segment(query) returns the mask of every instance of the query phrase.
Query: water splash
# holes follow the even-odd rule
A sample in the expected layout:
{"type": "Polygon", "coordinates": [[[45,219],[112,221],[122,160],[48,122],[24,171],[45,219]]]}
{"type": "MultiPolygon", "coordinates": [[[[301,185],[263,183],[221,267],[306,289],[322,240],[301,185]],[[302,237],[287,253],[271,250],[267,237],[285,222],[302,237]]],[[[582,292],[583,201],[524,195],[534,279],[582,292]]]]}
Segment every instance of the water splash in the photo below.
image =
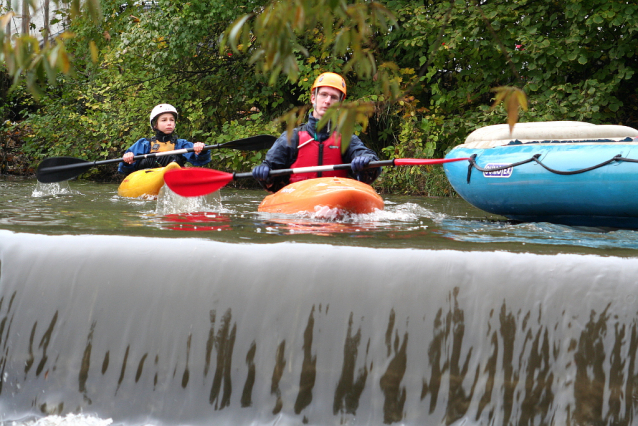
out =
{"type": "Polygon", "coordinates": [[[388,209],[382,210],[376,210],[371,213],[353,214],[337,208],[331,208],[327,206],[316,206],[314,212],[301,212],[291,215],[272,215],[280,217],[309,219],[327,222],[346,223],[357,223],[378,222],[378,223],[395,221],[402,222],[411,222],[416,220],[420,217],[434,218],[445,217],[445,215],[439,214],[412,203],[407,203],[396,205],[388,209]]]}
{"type": "MultiPolygon", "coordinates": [[[[359,214],[345,213],[337,209],[331,209],[327,207],[318,207],[315,212],[301,212],[293,215],[279,214],[261,214],[265,218],[266,233],[275,235],[313,234],[319,236],[331,236],[337,234],[359,234],[360,237],[373,236],[372,232],[386,231],[390,232],[424,230],[429,227],[418,219],[423,216],[434,215],[430,211],[415,204],[408,203],[397,205],[387,210],[377,210],[371,213],[359,214]]],[[[254,232],[261,233],[263,229],[257,228],[254,232]]]]}
{"type": "Polygon", "coordinates": [[[222,208],[221,196],[218,191],[204,196],[196,197],[181,197],[165,185],[160,190],[157,199],[156,214],[161,215],[165,215],[182,213],[201,212],[219,212],[222,208]]]}
{"type": "Polygon", "coordinates": [[[35,187],[31,195],[33,197],[45,197],[59,195],[76,194],[80,193],[71,189],[68,181],[61,181],[63,182],[49,183],[45,183],[37,182],[35,187]]]}

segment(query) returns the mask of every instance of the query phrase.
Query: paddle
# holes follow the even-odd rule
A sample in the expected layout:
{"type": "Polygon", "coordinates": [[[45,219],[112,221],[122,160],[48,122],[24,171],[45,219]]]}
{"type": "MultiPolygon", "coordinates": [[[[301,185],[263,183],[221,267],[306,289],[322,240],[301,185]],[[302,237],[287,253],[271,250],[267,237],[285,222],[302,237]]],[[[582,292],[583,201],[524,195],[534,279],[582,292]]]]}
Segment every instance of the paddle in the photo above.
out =
{"type": "MultiPolygon", "coordinates": [[[[192,167],[169,171],[164,176],[164,180],[170,189],[181,196],[191,197],[205,195],[219,190],[233,180],[252,177],[252,172],[238,173],[227,173],[211,169],[192,167]]],[[[366,168],[376,168],[386,166],[407,166],[440,164],[449,162],[469,160],[469,158],[435,159],[407,159],[398,159],[370,162],[366,168]]],[[[286,169],[270,170],[269,176],[275,176],[303,173],[314,173],[338,170],[350,170],[351,164],[343,164],[286,169]]]]}
{"type": "MultiPolygon", "coordinates": [[[[112,159],[100,161],[89,161],[77,158],[69,157],[53,157],[45,159],[41,162],[36,171],[37,180],[42,183],[53,183],[68,180],[78,176],[93,167],[108,164],[122,162],[121,158],[112,159]]],[[[256,151],[270,148],[277,138],[270,135],[258,135],[250,137],[219,144],[205,146],[202,151],[218,148],[227,148],[248,151],[256,151]]],[[[193,148],[184,149],[139,155],[133,157],[134,160],[194,152],[193,148]]]]}

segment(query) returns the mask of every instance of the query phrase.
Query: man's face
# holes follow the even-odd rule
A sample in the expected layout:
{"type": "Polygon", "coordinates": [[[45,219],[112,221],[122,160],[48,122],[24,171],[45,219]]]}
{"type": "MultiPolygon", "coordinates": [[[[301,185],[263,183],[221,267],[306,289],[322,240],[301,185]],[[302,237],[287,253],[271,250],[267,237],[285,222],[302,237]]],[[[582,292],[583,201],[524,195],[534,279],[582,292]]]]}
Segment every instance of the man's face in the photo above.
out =
{"type": "Polygon", "coordinates": [[[334,88],[330,87],[319,87],[317,91],[311,94],[311,102],[315,108],[314,109],[313,114],[315,118],[320,119],[322,118],[328,108],[332,105],[340,101],[342,96],[342,92],[334,88]]]}

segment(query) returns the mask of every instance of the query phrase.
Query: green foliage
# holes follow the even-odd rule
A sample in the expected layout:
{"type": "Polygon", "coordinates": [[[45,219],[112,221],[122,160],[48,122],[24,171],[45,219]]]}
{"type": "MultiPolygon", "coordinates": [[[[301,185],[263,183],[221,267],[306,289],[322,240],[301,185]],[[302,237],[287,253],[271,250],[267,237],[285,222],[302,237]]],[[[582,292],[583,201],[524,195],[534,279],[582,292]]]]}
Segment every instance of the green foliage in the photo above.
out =
{"type": "MultiPolygon", "coordinates": [[[[69,32],[55,44],[40,47],[27,37],[11,40],[1,37],[9,81],[15,82],[15,96],[0,106],[0,112],[28,116],[22,125],[29,138],[26,149],[37,158],[55,155],[70,155],[95,160],[117,157],[139,137],[149,136],[148,113],[157,102],[173,103],[180,112],[177,133],[188,140],[216,143],[261,133],[276,134],[306,119],[311,85],[320,72],[331,71],[344,75],[348,85],[348,102],[327,114],[346,134],[355,133],[384,157],[441,157],[478,127],[501,123],[519,113],[519,121],[573,120],[638,126],[638,48],[638,6],[630,2],[595,0],[548,2],[496,0],[488,2],[386,0],[341,2],[330,0],[199,0],[193,3],[162,0],[150,10],[116,0],[101,0],[100,15],[86,11],[71,17],[69,32]],[[37,104],[24,95],[27,88],[39,87],[37,104]],[[499,100],[505,101],[494,108],[489,107],[499,100]]],[[[439,167],[433,168],[386,168],[377,185],[381,190],[441,195],[450,193],[439,167]]],[[[215,152],[212,167],[230,170],[248,170],[264,156],[228,150],[215,152]]]]}
{"type": "MultiPolygon", "coordinates": [[[[286,2],[272,1],[257,13],[251,13],[240,16],[226,31],[220,50],[223,52],[228,44],[236,53],[245,52],[250,53],[250,63],[257,63],[259,70],[270,75],[269,83],[274,84],[282,72],[292,82],[296,82],[300,74],[299,57],[307,57],[311,64],[331,52],[333,57],[341,60],[340,69],[342,73],[355,72],[360,78],[381,77],[382,86],[397,89],[386,72],[377,73],[377,64],[374,53],[373,35],[380,31],[384,33],[397,22],[390,10],[377,1],[355,0],[349,3],[330,0],[291,0],[286,2]],[[313,43],[319,49],[318,56],[311,51],[313,43]]],[[[349,141],[356,125],[365,127],[373,107],[366,103],[356,102],[343,104],[339,111],[332,110],[319,125],[324,125],[327,120],[333,120],[344,141],[349,141]]],[[[301,120],[298,115],[288,113],[286,123],[289,131],[301,120]]]]}
{"type": "MultiPolygon", "coordinates": [[[[0,42],[3,46],[0,50],[0,62],[4,63],[9,73],[14,79],[14,87],[19,83],[20,78],[24,78],[27,88],[34,96],[38,97],[43,94],[43,87],[46,83],[53,84],[58,73],[68,74],[72,71],[70,56],[64,41],[74,36],[69,32],[64,32],[56,38],[55,42],[51,43],[48,39],[41,45],[39,41],[30,34],[21,34],[11,38],[5,31],[12,18],[16,15],[14,11],[0,9],[0,42]]],[[[64,3],[68,6],[68,16],[72,18],[82,17],[90,19],[93,23],[97,23],[101,18],[101,9],[98,0],[87,0],[83,2],[79,0],[54,0],[55,6],[64,3]]],[[[38,4],[37,0],[26,0],[22,6],[28,8],[31,15],[37,12],[38,4]]]]}
{"type": "MultiPolygon", "coordinates": [[[[437,150],[437,146],[443,136],[441,130],[441,117],[429,116],[418,118],[408,108],[407,115],[401,122],[401,131],[395,135],[394,143],[382,149],[383,156],[387,158],[432,158],[437,150]]],[[[381,177],[375,184],[382,192],[397,193],[407,193],[434,196],[449,196],[453,194],[453,190],[445,177],[441,166],[414,166],[410,167],[395,167],[385,169],[381,177]]]]}
{"type": "MultiPolygon", "coordinates": [[[[102,4],[105,21],[96,27],[90,19],[76,18],[72,23],[72,29],[76,36],[65,45],[74,53],[75,72],[69,75],[58,75],[55,82],[40,98],[41,108],[24,122],[27,138],[26,150],[37,158],[66,155],[93,160],[117,157],[138,138],[151,135],[147,116],[155,103],[166,102],[174,104],[180,113],[176,134],[189,140],[211,143],[242,133],[238,128],[245,122],[247,131],[268,127],[269,118],[259,111],[266,109],[274,116],[283,99],[273,88],[264,84],[240,58],[218,55],[215,44],[231,15],[221,2],[210,1],[211,8],[165,1],[164,7],[144,11],[131,6],[122,7],[121,2],[104,0],[102,4]],[[245,75],[246,79],[237,79],[231,75],[245,75]],[[98,63],[92,60],[97,49],[98,63]],[[183,19],[168,19],[175,14],[183,19]],[[255,119],[260,119],[260,126],[254,125],[255,119]],[[222,138],[219,132],[228,132],[222,138]],[[209,33],[215,28],[218,33],[209,33]],[[94,49],[89,42],[94,41],[94,49]]],[[[242,153],[224,154],[224,160],[236,157],[236,164],[241,164],[242,153]]]]}
{"type": "Polygon", "coordinates": [[[376,30],[386,32],[389,26],[396,24],[395,18],[387,8],[377,1],[369,1],[355,0],[350,3],[330,0],[291,0],[286,2],[278,1],[269,2],[259,13],[251,13],[240,16],[229,28],[225,35],[223,49],[228,42],[235,52],[249,51],[251,55],[251,62],[259,62],[261,71],[271,74],[270,82],[274,84],[281,71],[294,82],[299,78],[298,53],[309,56],[309,52],[302,39],[308,30],[321,29],[321,37],[314,40],[321,44],[322,51],[331,51],[334,57],[347,57],[344,66],[344,72],[353,70],[363,77],[370,77],[376,70],[376,63],[370,42],[376,30]],[[254,17],[255,22],[251,27],[248,22],[254,17]]]}
{"type": "MultiPolygon", "coordinates": [[[[381,38],[377,45],[389,47],[378,54],[386,60],[394,60],[401,69],[412,69],[414,74],[403,73],[402,87],[414,97],[414,118],[436,117],[440,133],[434,153],[435,157],[442,156],[478,127],[504,122],[506,115],[520,114],[520,121],[576,120],[600,123],[638,125],[636,80],[633,71],[638,66],[636,52],[638,24],[637,5],[599,0],[555,2],[503,1],[474,3],[414,2],[399,0],[388,0],[383,3],[395,14],[400,26],[381,38]],[[513,86],[528,93],[528,111],[522,111],[513,103],[492,110],[487,106],[496,100],[492,90],[500,86],[513,86]]],[[[409,155],[414,150],[394,148],[406,147],[404,118],[392,117],[402,109],[395,104],[386,108],[378,108],[377,113],[370,121],[370,134],[387,142],[386,155],[409,155]]],[[[415,130],[411,132],[411,137],[427,143],[428,137],[415,130]]],[[[405,172],[388,172],[394,180],[405,172]]],[[[416,185],[406,179],[397,185],[416,185]]]]}
{"type": "MultiPolygon", "coordinates": [[[[487,118],[480,107],[491,102],[493,87],[505,85],[519,86],[531,96],[530,109],[522,118],[550,117],[555,120],[576,118],[596,122],[626,122],[629,117],[621,112],[621,106],[630,104],[637,91],[629,86],[636,63],[636,26],[638,22],[637,5],[596,0],[583,1],[569,0],[565,2],[543,2],[521,1],[514,4],[505,1],[487,2],[477,6],[473,3],[455,3],[440,47],[413,93],[427,109],[436,109],[442,113],[466,115],[478,124],[483,124],[487,118]],[[491,34],[487,22],[496,33],[491,34]],[[506,62],[509,57],[514,67],[506,62]],[[505,47],[507,55],[500,48],[505,47]]],[[[413,2],[388,1],[387,5],[397,16],[402,28],[388,37],[394,47],[387,51],[397,58],[399,66],[422,65],[428,61],[428,54],[438,46],[434,46],[440,22],[444,22],[449,5],[443,3],[417,4],[413,2]]]]}
{"type": "MultiPolygon", "coordinates": [[[[255,113],[246,119],[240,120],[232,120],[227,122],[223,125],[222,130],[210,143],[221,143],[244,138],[260,134],[267,134],[276,135],[278,132],[277,125],[273,122],[265,123],[261,113],[255,113]]],[[[211,167],[220,170],[225,170],[231,172],[251,170],[254,165],[262,162],[265,157],[266,151],[252,152],[229,150],[216,150],[212,152],[213,159],[211,167]]]]}

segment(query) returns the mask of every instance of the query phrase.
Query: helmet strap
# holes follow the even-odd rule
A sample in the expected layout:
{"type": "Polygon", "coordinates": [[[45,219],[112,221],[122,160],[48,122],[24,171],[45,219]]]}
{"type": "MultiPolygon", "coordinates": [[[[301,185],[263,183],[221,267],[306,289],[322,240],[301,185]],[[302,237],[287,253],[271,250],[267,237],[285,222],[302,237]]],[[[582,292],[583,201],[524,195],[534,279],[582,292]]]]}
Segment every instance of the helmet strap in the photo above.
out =
{"type": "Polygon", "coordinates": [[[315,101],[313,105],[313,107],[316,111],[318,104],[318,86],[314,91],[315,101]]]}

